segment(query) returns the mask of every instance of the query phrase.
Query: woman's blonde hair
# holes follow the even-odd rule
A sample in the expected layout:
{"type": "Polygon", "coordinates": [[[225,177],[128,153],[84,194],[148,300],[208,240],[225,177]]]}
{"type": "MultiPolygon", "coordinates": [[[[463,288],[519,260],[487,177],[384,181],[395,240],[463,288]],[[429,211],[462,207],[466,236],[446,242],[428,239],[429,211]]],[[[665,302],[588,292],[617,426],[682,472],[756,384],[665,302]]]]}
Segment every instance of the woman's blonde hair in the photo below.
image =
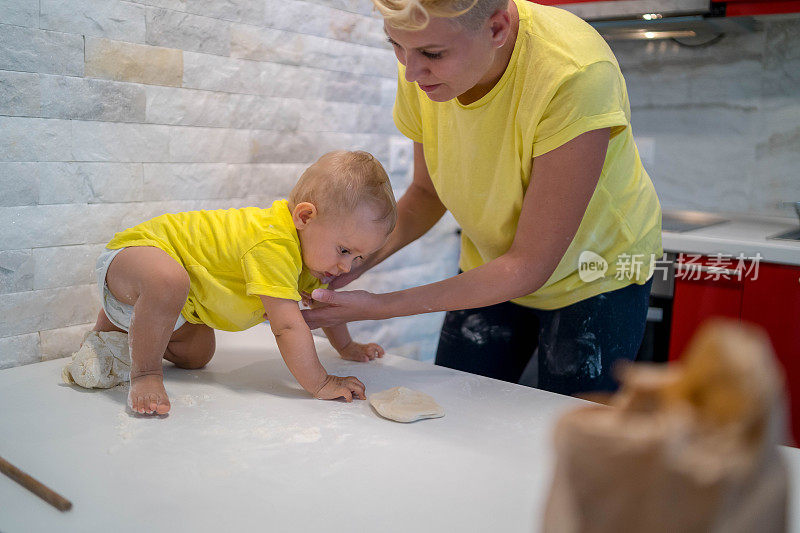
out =
{"type": "Polygon", "coordinates": [[[377,210],[378,216],[375,220],[387,224],[387,234],[393,230],[397,220],[396,203],[388,176],[380,162],[368,152],[339,150],[326,153],[305,170],[291,192],[289,198],[290,210],[302,202],[310,202],[316,207],[320,216],[335,215],[346,215],[354,213],[358,207],[366,203],[377,210]]]}
{"type": "Polygon", "coordinates": [[[372,0],[375,6],[390,26],[404,30],[420,30],[425,28],[433,17],[449,18],[471,30],[477,29],[492,15],[498,10],[508,6],[508,0],[372,0]]]}

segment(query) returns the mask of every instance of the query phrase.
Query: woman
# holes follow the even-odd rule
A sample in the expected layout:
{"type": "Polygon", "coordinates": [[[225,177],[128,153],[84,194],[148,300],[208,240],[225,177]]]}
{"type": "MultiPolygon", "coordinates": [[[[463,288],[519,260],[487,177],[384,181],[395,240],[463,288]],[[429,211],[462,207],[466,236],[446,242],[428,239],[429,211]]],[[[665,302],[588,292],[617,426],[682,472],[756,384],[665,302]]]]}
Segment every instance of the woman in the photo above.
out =
{"type": "Polygon", "coordinates": [[[400,63],[394,119],[400,131],[414,141],[414,182],[398,203],[399,223],[384,247],[363,263],[330,284],[337,289],[425,233],[450,209],[462,229],[460,274],[443,281],[392,293],[314,291],[313,299],[329,306],[306,311],[306,319],[313,328],[353,320],[377,319],[447,310],[435,363],[516,383],[537,347],[539,388],[565,394],[616,389],[611,370],[615,360],[634,359],[643,335],[653,264],[661,254],[660,208],[653,186],[640,161],[631,131],[630,109],[624,80],[610,48],[588,24],[566,11],[521,0],[373,0],[384,17],[384,29],[400,63]]]}

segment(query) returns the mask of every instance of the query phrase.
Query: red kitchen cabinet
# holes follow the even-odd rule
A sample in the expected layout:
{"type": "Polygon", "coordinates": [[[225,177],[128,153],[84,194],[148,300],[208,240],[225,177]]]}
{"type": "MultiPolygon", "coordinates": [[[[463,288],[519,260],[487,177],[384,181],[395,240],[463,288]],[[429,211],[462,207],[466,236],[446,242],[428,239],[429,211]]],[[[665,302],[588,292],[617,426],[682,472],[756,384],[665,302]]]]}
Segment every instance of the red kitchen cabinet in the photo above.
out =
{"type": "Polygon", "coordinates": [[[767,330],[777,355],[787,368],[791,366],[799,371],[796,375],[800,379],[800,267],[767,263],[761,263],[757,277],[746,280],[743,294],[741,319],[763,326],[767,330]]]}
{"type": "Polygon", "coordinates": [[[675,286],[669,348],[669,361],[678,359],[687,346],[697,327],[708,318],[718,316],[740,319],[741,313],[743,276],[746,265],[737,266],[736,264],[720,266],[719,258],[694,256],[684,256],[680,254],[676,261],[675,286]]]}
{"type": "MultiPolygon", "coordinates": [[[[723,0],[715,3],[722,5],[724,3],[724,14],[729,17],[762,15],[795,13],[800,12],[800,0],[723,0]]],[[[536,3],[554,6],[558,6],[569,4],[596,2],[600,0],[536,0],[536,3]]],[[[637,16],[642,14],[634,6],[628,15],[637,16]]]]}
{"type": "Polygon", "coordinates": [[[689,263],[679,255],[676,265],[675,287],[669,350],[669,359],[674,360],[680,357],[696,329],[705,319],[715,316],[737,318],[763,327],[768,334],[779,362],[783,369],[789,396],[790,418],[794,443],[800,443],[800,267],[767,263],[740,262],[726,267],[715,266],[719,258],[690,256],[693,260],[689,263]]]}
{"type": "Polygon", "coordinates": [[[795,13],[800,11],[800,1],[796,0],[726,0],[725,5],[726,9],[725,14],[730,17],[741,16],[766,15],[776,14],[795,13]]]}
{"type": "Polygon", "coordinates": [[[800,267],[766,263],[762,263],[757,278],[746,280],[743,293],[741,319],[763,326],[769,335],[775,352],[783,368],[789,394],[789,407],[793,438],[795,443],[800,443],[800,267]]]}

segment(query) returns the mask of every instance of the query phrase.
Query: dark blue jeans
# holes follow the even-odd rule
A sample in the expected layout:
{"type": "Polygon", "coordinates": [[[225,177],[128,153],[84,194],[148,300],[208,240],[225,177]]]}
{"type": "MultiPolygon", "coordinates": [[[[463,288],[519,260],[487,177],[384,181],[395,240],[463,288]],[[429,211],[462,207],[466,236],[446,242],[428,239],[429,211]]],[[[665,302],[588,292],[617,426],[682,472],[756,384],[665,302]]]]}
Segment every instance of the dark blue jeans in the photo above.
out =
{"type": "Polygon", "coordinates": [[[516,383],[538,347],[538,388],[567,395],[584,392],[615,391],[618,386],[613,376],[613,367],[617,360],[634,360],[643,338],[652,280],[643,285],[632,284],[621,289],[596,296],[557,310],[543,310],[528,308],[509,302],[481,308],[447,312],[442,328],[435,363],[442,366],[516,383]]]}

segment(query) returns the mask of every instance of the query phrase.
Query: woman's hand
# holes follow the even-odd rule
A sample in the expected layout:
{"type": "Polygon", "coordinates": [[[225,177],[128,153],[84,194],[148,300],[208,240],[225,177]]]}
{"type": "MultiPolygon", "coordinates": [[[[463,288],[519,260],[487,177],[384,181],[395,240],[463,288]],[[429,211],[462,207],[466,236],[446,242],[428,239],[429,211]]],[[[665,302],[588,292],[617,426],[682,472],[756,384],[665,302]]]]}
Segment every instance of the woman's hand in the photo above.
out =
{"type": "Polygon", "coordinates": [[[373,319],[373,312],[377,307],[377,298],[375,294],[363,290],[339,292],[326,289],[315,289],[312,293],[314,308],[302,311],[304,318],[310,329],[314,329],[322,327],[330,327],[344,323],[361,320],[373,319]]]}

